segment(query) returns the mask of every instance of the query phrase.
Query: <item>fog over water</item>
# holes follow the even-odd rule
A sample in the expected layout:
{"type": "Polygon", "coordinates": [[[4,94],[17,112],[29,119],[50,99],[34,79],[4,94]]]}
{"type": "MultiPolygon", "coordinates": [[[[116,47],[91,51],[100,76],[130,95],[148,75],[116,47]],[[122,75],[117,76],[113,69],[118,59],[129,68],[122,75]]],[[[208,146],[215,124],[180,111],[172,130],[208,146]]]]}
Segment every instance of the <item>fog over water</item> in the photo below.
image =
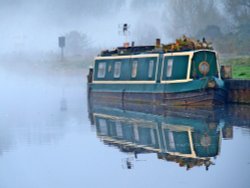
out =
{"type": "MultiPolygon", "coordinates": [[[[196,0],[187,1],[183,0],[90,0],[0,0],[0,134],[0,188],[56,188],[105,187],[109,188],[124,187],[152,188],[175,187],[205,187],[250,188],[249,176],[250,172],[250,122],[249,115],[250,107],[246,105],[235,105],[203,110],[194,113],[185,108],[183,113],[179,111],[180,117],[168,117],[169,113],[164,111],[160,113],[154,108],[141,106],[135,109],[95,108],[93,103],[88,102],[86,78],[88,72],[87,68],[93,61],[93,57],[103,49],[111,48],[122,45],[125,39],[121,32],[123,23],[129,23],[129,31],[128,41],[133,41],[137,44],[152,44],[156,38],[161,38],[164,43],[172,41],[184,34],[195,36],[209,26],[217,31],[216,36],[224,39],[225,31],[237,23],[234,17],[227,16],[225,0],[214,1],[196,0]],[[207,171],[204,163],[186,166],[177,158],[163,159],[158,149],[147,152],[141,148],[145,146],[124,142],[120,139],[101,135],[97,119],[92,118],[101,111],[106,118],[115,115],[119,118],[127,120],[126,124],[141,128],[154,128],[160,131],[159,135],[163,136],[164,131],[160,124],[164,121],[173,120],[178,123],[171,126],[177,130],[180,123],[195,130],[199,136],[204,135],[202,144],[207,147],[203,152],[210,153],[208,134],[213,133],[211,139],[214,139],[215,155],[205,157],[212,161],[207,171]],[[79,48],[80,53],[70,53],[65,50],[65,58],[61,62],[58,44],[58,36],[69,36],[73,30],[80,39],[86,39],[84,46],[79,48]],[[190,14],[199,16],[190,17],[190,14]]],[[[152,136],[152,130],[149,134],[146,129],[141,141],[147,144],[149,139],[148,135],[152,136]]],[[[184,147],[190,144],[185,136],[184,143],[180,142],[180,146],[184,147]]],[[[121,129],[121,122],[112,119],[110,125],[117,124],[121,129]]],[[[169,112],[172,114],[178,113],[179,109],[169,112]]],[[[128,138],[134,136],[125,133],[128,138]]],[[[73,47],[70,52],[76,52],[73,47]]]]}
{"type": "MultiPolygon", "coordinates": [[[[69,77],[62,74],[50,75],[45,73],[37,75],[36,74],[28,74],[21,72],[16,72],[12,73],[1,69],[0,83],[1,95],[0,102],[1,106],[0,111],[0,127],[1,131],[0,138],[0,153],[13,149],[16,145],[33,143],[40,144],[49,144],[61,138],[65,132],[69,132],[74,126],[86,124],[87,119],[83,120],[87,112],[85,99],[87,98],[86,95],[85,85],[80,74],[71,76],[69,77]],[[68,107],[71,110],[65,111],[68,107]]],[[[87,127],[80,126],[79,131],[87,127]]]]}
{"type": "MultiPolygon", "coordinates": [[[[96,120],[91,126],[90,113],[95,113],[88,108],[86,85],[86,73],[82,72],[69,73],[63,72],[54,73],[36,72],[29,74],[0,69],[0,87],[1,91],[0,104],[0,187],[9,188],[18,188],[22,187],[29,188],[41,188],[46,187],[50,188],[87,187],[154,187],[166,187],[167,185],[175,187],[192,187],[196,186],[211,187],[237,187],[248,188],[250,184],[249,179],[250,150],[248,146],[250,142],[249,106],[233,106],[228,108],[220,108],[218,112],[206,109],[212,115],[199,113],[198,117],[203,119],[192,118],[192,112],[187,116],[183,116],[187,126],[193,126],[198,123],[198,127],[209,127],[213,130],[220,131],[218,135],[223,135],[222,141],[218,142],[219,152],[216,156],[211,158],[214,164],[206,171],[204,166],[195,166],[188,170],[183,166],[173,161],[161,160],[156,153],[140,153],[140,146],[136,159],[133,152],[125,149],[119,148],[117,144],[107,144],[98,131],[96,120]],[[132,169],[127,169],[125,164],[129,160],[132,164],[132,169]],[[212,116],[218,116],[219,120],[214,120],[212,116]]],[[[148,113],[143,116],[154,123],[161,122],[159,118],[169,118],[165,114],[161,115],[148,113]]],[[[133,118],[140,118],[138,111],[121,110],[121,118],[126,117],[132,113],[133,118]]],[[[140,119],[136,125],[144,127],[144,119],[140,119]]],[[[106,117],[110,117],[109,113],[116,112],[118,109],[109,109],[106,117]]],[[[180,123],[184,121],[177,117],[176,121],[180,123]]]]}

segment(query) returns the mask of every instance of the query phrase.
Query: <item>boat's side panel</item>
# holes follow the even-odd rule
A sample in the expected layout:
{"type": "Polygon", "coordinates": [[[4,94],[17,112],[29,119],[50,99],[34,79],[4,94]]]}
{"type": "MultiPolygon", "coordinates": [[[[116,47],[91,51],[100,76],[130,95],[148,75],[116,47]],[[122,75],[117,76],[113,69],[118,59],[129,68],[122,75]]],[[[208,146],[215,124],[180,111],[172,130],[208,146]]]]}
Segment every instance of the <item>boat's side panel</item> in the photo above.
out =
{"type": "Polygon", "coordinates": [[[164,62],[162,71],[162,75],[161,79],[162,81],[171,80],[182,80],[187,78],[187,72],[188,62],[189,56],[188,55],[184,55],[182,56],[167,56],[164,58],[164,62]],[[168,71],[170,67],[170,65],[169,65],[172,61],[172,67],[170,68],[173,70],[168,72],[168,71]]]}
{"type": "Polygon", "coordinates": [[[124,83],[129,81],[131,82],[142,81],[153,81],[155,82],[157,74],[157,69],[159,61],[159,54],[152,54],[151,56],[147,55],[143,56],[142,55],[138,56],[131,56],[127,58],[122,57],[113,59],[112,56],[109,60],[108,58],[98,59],[95,61],[94,72],[94,77],[93,82],[96,83],[110,82],[108,83],[124,82],[124,83]],[[104,75],[100,77],[98,73],[102,67],[100,67],[100,63],[101,64],[106,67],[104,69],[105,74],[104,75]],[[121,65],[119,68],[118,72],[121,73],[117,76],[115,76],[116,63],[120,63],[121,65]]]}
{"type": "Polygon", "coordinates": [[[159,59],[158,60],[156,74],[157,74],[156,77],[156,83],[160,83],[161,79],[162,70],[164,58],[164,55],[163,54],[159,54],[159,59]]]}
{"type": "Polygon", "coordinates": [[[173,83],[169,84],[153,83],[139,83],[135,82],[121,83],[105,83],[101,84],[97,83],[89,84],[90,88],[91,87],[92,91],[99,92],[129,92],[134,93],[132,92],[143,93],[151,93],[149,92],[156,93],[165,93],[184,92],[204,89],[207,87],[208,79],[202,79],[200,80],[195,80],[191,82],[173,83]]]}
{"type": "Polygon", "coordinates": [[[161,105],[173,106],[180,105],[193,105],[197,106],[204,105],[208,105],[208,106],[216,104],[223,104],[225,101],[226,96],[226,92],[224,90],[220,89],[212,90],[213,89],[208,89],[202,91],[198,90],[190,92],[168,93],[152,93],[120,92],[117,93],[113,92],[91,92],[92,97],[95,102],[100,103],[104,102],[107,103],[117,102],[121,101],[125,102],[146,103],[161,105]]]}

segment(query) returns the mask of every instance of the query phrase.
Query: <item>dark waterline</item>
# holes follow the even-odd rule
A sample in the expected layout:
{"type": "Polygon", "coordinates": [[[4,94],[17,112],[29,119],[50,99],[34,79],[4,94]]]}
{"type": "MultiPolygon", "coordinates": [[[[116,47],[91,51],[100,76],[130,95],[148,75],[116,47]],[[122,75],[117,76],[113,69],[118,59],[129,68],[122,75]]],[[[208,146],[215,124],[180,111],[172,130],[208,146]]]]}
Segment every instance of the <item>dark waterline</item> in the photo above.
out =
{"type": "Polygon", "coordinates": [[[250,127],[249,106],[229,106],[224,108],[200,110],[196,111],[187,109],[182,110],[170,109],[160,110],[132,105],[122,109],[117,106],[106,107],[102,105],[93,103],[90,110],[87,99],[85,75],[80,72],[75,75],[65,73],[40,75],[32,74],[14,74],[0,69],[0,85],[1,90],[0,111],[0,188],[28,188],[105,187],[198,187],[237,187],[246,188],[250,187],[250,127]],[[194,165],[194,160],[188,160],[184,157],[180,158],[180,154],[188,153],[187,148],[188,140],[185,130],[179,128],[192,128],[192,133],[200,133],[196,137],[203,141],[196,147],[207,146],[200,155],[197,148],[195,153],[207,159],[208,154],[211,162],[207,171],[203,161],[198,165],[194,165]],[[164,134],[170,137],[168,141],[162,142],[165,147],[157,147],[157,134],[150,130],[149,127],[162,132],[158,134],[162,140],[164,134]],[[105,127],[100,127],[97,119],[98,115],[102,117],[105,127]],[[112,123],[117,125],[113,135],[110,127],[112,123]],[[133,129],[132,133],[128,131],[129,127],[133,129]],[[211,139],[206,136],[209,136],[208,130],[211,134],[211,139]],[[167,124],[165,130],[162,123],[167,124]],[[174,152],[174,148],[179,150],[174,152]],[[134,131],[135,126],[138,130],[134,131]]]}

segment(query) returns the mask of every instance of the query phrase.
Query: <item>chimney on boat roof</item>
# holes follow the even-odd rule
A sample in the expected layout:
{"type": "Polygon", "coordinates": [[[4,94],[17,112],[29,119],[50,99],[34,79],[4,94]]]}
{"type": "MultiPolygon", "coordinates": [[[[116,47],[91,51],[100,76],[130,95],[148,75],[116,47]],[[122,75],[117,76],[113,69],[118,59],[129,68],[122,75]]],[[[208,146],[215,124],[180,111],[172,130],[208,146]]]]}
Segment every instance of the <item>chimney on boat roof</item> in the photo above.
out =
{"type": "Polygon", "coordinates": [[[160,48],[161,46],[161,41],[158,37],[156,40],[156,46],[155,44],[156,48],[160,48]]]}
{"type": "Polygon", "coordinates": [[[131,46],[134,47],[135,46],[135,42],[133,41],[132,40],[131,46]]]}
{"type": "Polygon", "coordinates": [[[125,42],[123,45],[123,47],[128,48],[129,46],[129,42],[125,42]]]}

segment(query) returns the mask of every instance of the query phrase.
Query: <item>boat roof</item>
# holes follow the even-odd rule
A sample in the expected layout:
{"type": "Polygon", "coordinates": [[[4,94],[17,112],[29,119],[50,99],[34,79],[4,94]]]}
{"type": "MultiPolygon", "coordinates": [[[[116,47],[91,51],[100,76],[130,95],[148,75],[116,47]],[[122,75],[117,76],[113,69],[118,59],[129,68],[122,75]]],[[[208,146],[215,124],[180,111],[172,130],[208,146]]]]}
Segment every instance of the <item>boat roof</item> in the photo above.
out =
{"type": "Polygon", "coordinates": [[[134,55],[144,53],[152,53],[159,52],[163,51],[158,49],[156,52],[155,46],[131,46],[129,47],[117,47],[116,49],[110,50],[106,50],[102,51],[100,55],[98,56],[105,56],[122,55],[120,56],[125,55],[134,55]]]}
{"type": "Polygon", "coordinates": [[[176,50],[170,51],[166,51],[163,49],[158,49],[154,47],[156,46],[138,46],[136,47],[129,47],[127,48],[123,47],[119,47],[115,49],[110,51],[108,50],[102,51],[100,55],[99,55],[94,59],[98,59],[117,58],[127,58],[131,56],[138,55],[142,55],[143,57],[150,56],[150,57],[156,54],[160,54],[158,53],[165,54],[169,54],[173,55],[182,54],[188,54],[203,51],[213,52],[217,53],[214,50],[205,48],[203,49],[192,49],[182,50],[174,51],[176,50]]]}
{"type": "Polygon", "coordinates": [[[124,47],[118,47],[112,50],[104,50],[98,55],[99,57],[112,56],[120,56],[131,55],[159,53],[169,53],[184,52],[202,50],[206,50],[213,51],[212,43],[208,42],[207,42],[204,37],[202,43],[198,40],[189,38],[185,36],[181,37],[183,38],[178,39],[177,38],[175,43],[166,44],[162,44],[160,43],[160,39],[156,39],[156,44],[154,45],[136,46],[135,47],[133,41],[131,46],[129,46],[129,43],[124,43],[124,47]]]}

